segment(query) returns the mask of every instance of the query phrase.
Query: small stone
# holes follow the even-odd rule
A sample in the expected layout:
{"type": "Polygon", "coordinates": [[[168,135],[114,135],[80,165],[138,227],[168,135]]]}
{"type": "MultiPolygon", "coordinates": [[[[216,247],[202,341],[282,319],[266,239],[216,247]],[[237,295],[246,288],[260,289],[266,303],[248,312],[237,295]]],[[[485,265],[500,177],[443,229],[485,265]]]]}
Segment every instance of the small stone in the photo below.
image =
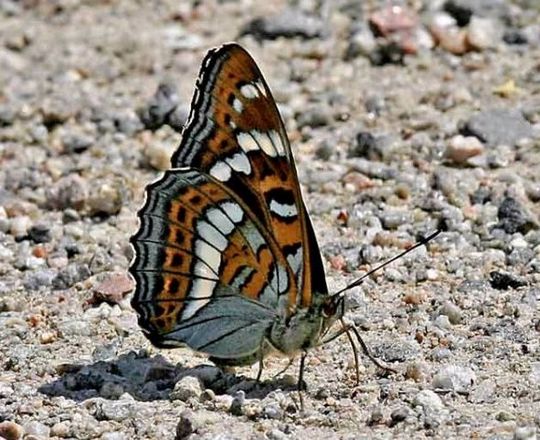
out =
{"type": "Polygon", "coordinates": [[[404,406],[403,406],[396,409],[391,412],[389,426],[391,427],[403,421],[408,417],[410,413],[410,409],[404,406]]]}
{"type": "Polygon", "coordinates": [[[476,380],[476,376],[474,372],[471,368],[458,366],[459,365],[447,365],[437,372],[433,378],[432,384],[435,389],[446,391],[453,391],[458,393],[467,394],[469,393],[476,380]]]}
{"type": "Polygon", "coordinates": [[[533,137],[533,130],[532,126],[524,117],[521,111],[512,109],[501,109],[484,110],[471,117],[465,124],[462,134],[475,136],[490,146],[506,145],[513,146],[517,142],[523,138],[529,138],[533,137]]]}
{"type": "Polygon", "coordinates": [[[60,289],[66,289],[81,281],[85,280],[91,276],[90,270],[87,264],[74,263],[67,266],[60,270],[53,280],[53,287],[60,289]]]}
{"type": "Polygon", "coordinates": [[[505,197],[500,204],[497,213],[499,221],[497,226],[510,234],[517,232],[525,234],[532,229],[537,229],[538,225],[534,222],[531,219],[521,204],[513,197],[505,197]]]}
{"type": "Polygon", "coordinates": [[[11,219],[10,226],[10,233],[17,239],[21,239],[27,236],[32,223],[30,218],[26,216],[18,216],[11,219]]]}
{"type": "Polygon", "coordinates": [[[419,406],[423,408],[424,412],[433,411],[440,411],[444,409],[444,404],[441,399],[437,394],[430,390],[421,390],[415,397],[413,401],[413,406],[419,406]]]}
{"type": "Polygon", "coordinates": [[[492,403],[496,390],[497,386],[494,380],[490,379],[486,379],[479,383],[476,388],[472,392],[470,397],[470,401],[474,403],[492,403]]]}
{"type": "Polygon", "coordinates": [[[418,18],[412,9],[395,5],[391,5],[372,13],[369,18],[369,23],[378,35],[383,36],[389,36],[390,34],[401,33],[408,33],[418,25],[418,18]]]}
{"type": "Polygon", "coordinates": [[[478,50],[483,50],[494,47],[498,44],[501,38],[500,27],[494,20],[487,18],[473,16],[470,21],[467,30],[467,42],[471,48],[478,50]]]}
{"type": "Polygon", "coordinates": [[[100,440],[128,440],[128,436],[124,433],[120,432],[106,432],[101,435],[100,440]]]}
{"type": "Polygon", "coordinates": [[[439,328],[443,330],[447,330],[451,329],[452,326],[447,315],[440,315],[434,320],[434,324],[439,328]]]}
{"type": "Polygon", "coordinates": [[[301,128],[302,127],[308,126],[313,128],[325,126],[331,123],[332,119],[329,108],[324,105],[318,105],[318,106],[306,109],[300,113],[297,117],[298,126],[301,128]]]}
{"type": "Polygon", "coordinates": [[[71,208],[75,210],[79,211],[84,207],[88,194],[88,186],[85,180],[76,174],[71,174],[62,178],[50,187],[46,189],[47,204],[49,208],[62,210],[67,208],[71,208]]]}
{"type": "Polygon", "coordinates": [[[409,212],[397,210],[389,210],[382,213],[381,217],[381,221],[385,229],[396,229],[401,225],[410,223],[411,219],[409,212]]]}
{"type": "Polygon", "coordinates": [[[44,437],[46,438],[50,436],[50,428],[42,423],[35,421],[31,421],[24,424],[23,427],[26,435],[31,434],[37,436],[44,437]]]}
{"type": "Polygon", "coordinates": [[[367,26],[363,26],[354,32],[349,39],[349,45],[347,49],[345,58],[348,60],[356,57],[360,55],[368,57],[377,47],[377,42],[371,30],[367,26]]]}
{"type": "Polygon", "coordinates": [[[370,414],[368,422],[369,425],[376,425],[382,423],[384,416],[383,412],[381,407],[377,406],[378,407],[373,408],[370,414]]]}
{"type": "Polygon", "coordinates": [[[34,225],[29,229],[28,233],[30,238],[36,243],[46,243],[51,241],[51,235],[49,226],[43,223],[39,223],[34,225]]]}
{"type": "Polygon", "coordinates": [[[59,422],[54,424],[51,428],[51,434],[54,438],[55,437],[65,438],[70,436],[70,423],[66,421],[62,421],[64,422],[59,422]]]}
{"type": "Polygon", "coordinates": [[[447,316],[451,324],[455,325],[460,323],[462,318],[462,313],[461,309],[454,304],[450,302],[445,302],[441,308],[440,313],[447,316]]]}
{"type": "Polygon", "coordinates": [[[171,391],[169,396],[170,400],[180,400],[185,402],[191,399],[191,398],[198,399],[202,393],[201,385],[199,379],[195,377],[191,376],[185,376],[176,383],[173,390],[171,391]]]}
{"type": "Polygon", "coordinates": [[[176,429],[176,433],[175,440],[179,440],[188,439],[195,431],[194,420],[193,422],[194,416],[191,410],[186,410],[180,414],[180,418],[177,425],[176,429]]]}
{"type": "Polygon", "coordinates": [[[123,204],[123,192],[119,184],[115,182],[108,183],[107,181],[95,187],[93,187],[87,201],[88,214],[92,216],[106,215],[107,216],[118,214],[123,204]]]}
{"type": "Polygon", "coordinates": [[[283,416],[283,411],[279,406],[279,405],[275,403],[271,403],[269,404],[264,406],[263,410],[263,414],[266,418],[273,419],[281,419],[283,416]]]}
{"type": "Polygon", "coordinates": [[[138,110],[137,113],[141,121],[146,129],[155,130],[166,124],[169,116],[179,104],[180,100],[176,87],[171,83],[160,83],[154,95],[146,105],[138,110]]]}
{"type": "Polygon", "coordinates": [[[242,390],[240,390],[236,392],[234,397],[231,403],[229,411],[235,416],[239,416],[243,414],[243,406],[245,403],[245,392],[242,390]]]}
{"type": "Polygon", "coordinates": [[[324,22],[316,16],[308,14],[300,9],[288,8],[276,15],[266,16],[252,20],[244,26],[242,34],[251,34],[257,39],[276,39],[280,37],[290,38],[299,37],[306,39],[316,38],[324,36],[327,32],[324,22]]]}
{"type": "Polygon", "coordinates": [[[158,141],[147,146],[144,150],[144,155],[149,165],[153,168],[159,171],[164,171],[170,168],[171,164],[170,159],[172,154],[176,148],[176,146],[169,143],[165,144],[158,141]]]}
{"type": "Polygon", "coordinates": [[[7,105],[4,105],[0,106],[0,127],[3,126],[8,126],[13,124],[17,116],[17,109],[13,106],[7,105]]]}
{"type": "Polygon", "coordinates": [[[102,301],[112,305],[122,302],[125,296],[133,290],[134,286],[132,279],[128,275],[127,273],[113,273],[108,275],[98,284],[93,289],[93,297],[88,301],[94,305],[99,305],[102,301]]]}
{"type": "Polygon", "coordinates": [[[74,132],[70,132],[65,134],[62,138],[62,142],[65,153],[70,154],[76,154],[81,153],[86,150],[95,143],[95,139],[91,136],[79,133],[74,132]]]}
{"type": "Polygon", "coordinates": [[[490,274],[490,285],[494,288],[500,290],[507,290],[510,288],[516,289],[523,286],[527,285],[527,281],[523,278],[506,272],[500,271],[492,271],[490,274]]]}
{"type": "Polygon", "coordinates": [[[457,164],[465,164],[469,158],[482,154],[484,151],[484,146],[475,136],[466,136],[458,135],[451,138],[446,149],[445,154],[448,159],[457,164]]]}
{"type": "Polygon", "coordinates": [[[536,440],[537,436],[536,435],[536,428],[532,426],[524,426],[520,427],[516,427],[515,431],[514,432],[514,440],[536,440]]]}
{"type": "Polygon", "coordinates": [[[189,114],[189,108],[179,105],[167,116],[167,124],[177,132],[181,133],[188,118],[189,114]]]}
{"type": "Polygon", "coordinates": [[[0,423],[0,438],[7,440],[18,440],[23,438],[24,430],[22,426],[16,423],[9,421],[5,421],[0,423]]]}

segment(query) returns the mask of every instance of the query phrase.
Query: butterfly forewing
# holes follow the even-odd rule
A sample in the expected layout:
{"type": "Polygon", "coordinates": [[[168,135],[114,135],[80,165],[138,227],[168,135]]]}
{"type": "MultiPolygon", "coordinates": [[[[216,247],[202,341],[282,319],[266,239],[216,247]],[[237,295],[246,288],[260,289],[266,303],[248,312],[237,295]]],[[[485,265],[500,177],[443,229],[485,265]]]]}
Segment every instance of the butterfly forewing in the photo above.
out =
{"type": "Polygon", "coordinates": [[[294,312],[296,306],[306,307],[310,305],[313,289],[324,295],[327,291],[323,268],[318,248],[301,195],[292,154],[282,121],[270,91],[260,71],[249,54],[237,44],[228,44],[209,52],[202,64],[189,120],[184,130],[181,144],[171,161],[174,167],[187,166],[201,169],[220,181],[245,202],[261,226],[277,243],[283,258],[288,262],[288,272],[294,276],[295,289],[301,294],[290,297],[289,313],[294,312]]]}

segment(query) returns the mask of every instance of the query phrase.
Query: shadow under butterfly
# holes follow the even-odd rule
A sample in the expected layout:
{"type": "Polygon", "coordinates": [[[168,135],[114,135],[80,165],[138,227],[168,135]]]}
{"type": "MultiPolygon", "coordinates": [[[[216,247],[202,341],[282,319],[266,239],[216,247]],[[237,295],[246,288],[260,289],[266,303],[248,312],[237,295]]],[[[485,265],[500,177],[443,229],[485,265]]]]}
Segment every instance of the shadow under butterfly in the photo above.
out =
{"type": "Polygon", "coordinates": [[[171,158],[172,168],[146,188],[146,199],[138,215],[140,222],[139,229],[131,239],[135,255],[129,270],[136,283],[132,303],[144,333],[155,346],[166,348],[186,346],[208,354],[213,362],[222,366],[250,365],[259,362],[258,381],[261,376],[264,358],[272,352],[280,352],[292,360],[300,353],[298,388],[302,387],[306,353],[310,350],[346,334],[353,348],[358,382],[358,352],[353,336],[373,362],[385,369],[370,354],[356,327],[343,321],[345,292],[361,283],[370,274],[435,237],[439,230],[334,294],[328,292],[320,253],[311,222],[302,198],[293,156],[284,126],[269,88],[251,56],[239,45],[231,43],[209,51],[203,61],[191,105],[191,113],[183,131],[181,144],[171,158]],[[337,321],[342,326],[333,333],[329,330],[337,321]]]}

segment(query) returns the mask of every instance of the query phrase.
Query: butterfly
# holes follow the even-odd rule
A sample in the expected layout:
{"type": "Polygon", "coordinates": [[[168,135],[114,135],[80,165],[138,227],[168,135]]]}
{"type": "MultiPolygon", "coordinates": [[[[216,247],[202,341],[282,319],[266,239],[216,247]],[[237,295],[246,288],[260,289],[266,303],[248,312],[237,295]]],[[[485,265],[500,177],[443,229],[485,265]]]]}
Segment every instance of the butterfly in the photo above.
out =
{"type": "MultiPolygon", "coordinates": [[[[238,366],[259,363],[272,352],[280,352],[291,359],[301,354],[299,381],[301,385],[305,356],[308,350],[345,333],[353,343],[349,331],[355,329],[343,322],[345,290],[359,284],[360,280],[334,294],[329,294],[322,261],[312,224],[303,200],[293,156],[283,123],[269,88],[253,58],[238,44],[230,43],[209,51],[202,63],[191,105],[191,112],[183,131],[181,143],[171,158],[171,168],[146,188],[146,200],[138,213],[139,229],[130,240],[135,252],[130,270],[136,285],[131,303],[138,315],[140,325],[148,339],[157,347],[187,346],[196,351],[206,353],[217,365],[238,366]],[[342,321],[342,327],[332,336],[328,331],[336,321],[342,321]]],[[[363,349],[367,349],[356,332],[363,349]]]]}

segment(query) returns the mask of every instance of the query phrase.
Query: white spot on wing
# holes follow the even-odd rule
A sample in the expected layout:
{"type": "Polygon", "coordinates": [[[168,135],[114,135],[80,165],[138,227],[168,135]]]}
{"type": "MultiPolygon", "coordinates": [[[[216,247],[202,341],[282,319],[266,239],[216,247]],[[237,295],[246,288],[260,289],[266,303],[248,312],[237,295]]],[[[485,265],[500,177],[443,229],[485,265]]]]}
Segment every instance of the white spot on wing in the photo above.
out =
{"type": "Polygon", "coordinates": [[[221,263],[221,255],[219,251],[202,240],[197,240],[195,244],[195,254],[201,261],[197,261],[194,268],[194,275],[218,280],[217,275],[219,272],[219,267],[221,263]]]}
{"type": "Polygon", "coordinates": [[[221,207],[225,212],[230,219],[235,223],[239,223],[242,221],[243,217],[243,211],[241,207],[236,203],[232,202],[226,202],[221,205],[221,207]]]}
{"type": "Polygon", "coordinates": [[[238,172],[242,172],[248,176],[251,172],[251,168],[250,163],[245,153],[241,152],[234,154],[231,158],[227,158],[226,161],[230,166],[234,170],[238,172]]]}
{"type": "Polygon", "coordinates": [[[191,317],[201,308],[209,302],[217,281],[199,278],[195,278],[187,297],[192,300],[186,302],[182,315],[182,319],[187,319],[191,317]],[[201,299],[194,301],[199,298],[204,298],[206,299],[201,299]]]}
{"type": "Polygon", "coordinates": [[[240,89],[241,94],[246,98],[249,99],[253,99],[259,96],[259,92],[256,86],[252,84],[244,84],[240,89]]]}
{"type": "Polygon", "coordinates": [[[262,93],[266,98],[266,95],[267,97],[266,90],[263,83],[259,80],[254,83],[260,93],[262,93]]]}
{"type": "Polygon", "coordinates": [[[278,265],[278,291],[281,295],[282,294],[286,292],[288,287],[288,278],[287,273],[284,267],[278,265]]]}
{"type": "Polygon", "coordinates": [[[262,150],[268,155],[274,157],[277,155],[277,152],[273,145],[271,140],[269,136],[266,132],[260,132],[256,130],[252,130],[250,133],[253,137],[262,150]]]}
{"type": "Polygon", "coordinates": [[[293,204],[288,204],[280,203],[273,199],[272,199],[269,206],[270,210],[281,217],[292,217],[297,216],[298,212],[296,206],[293,204]]]}
{"type": "Polygon", "coordinates": [[[218,229],[224,234],[226,235],[230,234],[233,230],[235,226],[231,221],[221,210],[222,209],[214,208],[208,211],[207,216],[208,220],[218,229]]]}
{"type": "Polygon", "coordinates": [[[242,113],[243,109],[243,105],[242,103],[239,99],[235,98],[233,102],[233,109],[238,113],[242,113]]]}
{"type": "Polygon", "coordinates": [[[280,136],[278,132],[274,130],[270,130],[272,131],[269,131],[269,136],[274,146],[277,151],[278,155],[282,156],[286,156],[286,152],[285,147],[280,136]]]}
{"type": "MultiPolygon", "coordinates": [[[[213,226],[209,223],[203,220],[197,222],[196,230],[198,234],[207,242],[219,250],[222,251],[227,247],[228,241],[226,237],[213,226]]],[[[198,253],[196,254],[204,260],[203,256],[198,253]]],[[[220,269],[218,265],[217,270],[220,269]]]]}
{"type": "Polygon", "coordinates": [[[250,151],[258,150],[259,148],[255,140],[251,135],[247,133],[242,132],[237,135],[237,139],[238,143],[244,152],[247,153],[250,151]]]}
{"type": "Polygon", "coordinates": [[[210,174],[217,179],[222,182],[228,181],[231,176],[231,170],[229,166],[225,163],[221,161],[217,161],[210,170],[210,174]]]}

